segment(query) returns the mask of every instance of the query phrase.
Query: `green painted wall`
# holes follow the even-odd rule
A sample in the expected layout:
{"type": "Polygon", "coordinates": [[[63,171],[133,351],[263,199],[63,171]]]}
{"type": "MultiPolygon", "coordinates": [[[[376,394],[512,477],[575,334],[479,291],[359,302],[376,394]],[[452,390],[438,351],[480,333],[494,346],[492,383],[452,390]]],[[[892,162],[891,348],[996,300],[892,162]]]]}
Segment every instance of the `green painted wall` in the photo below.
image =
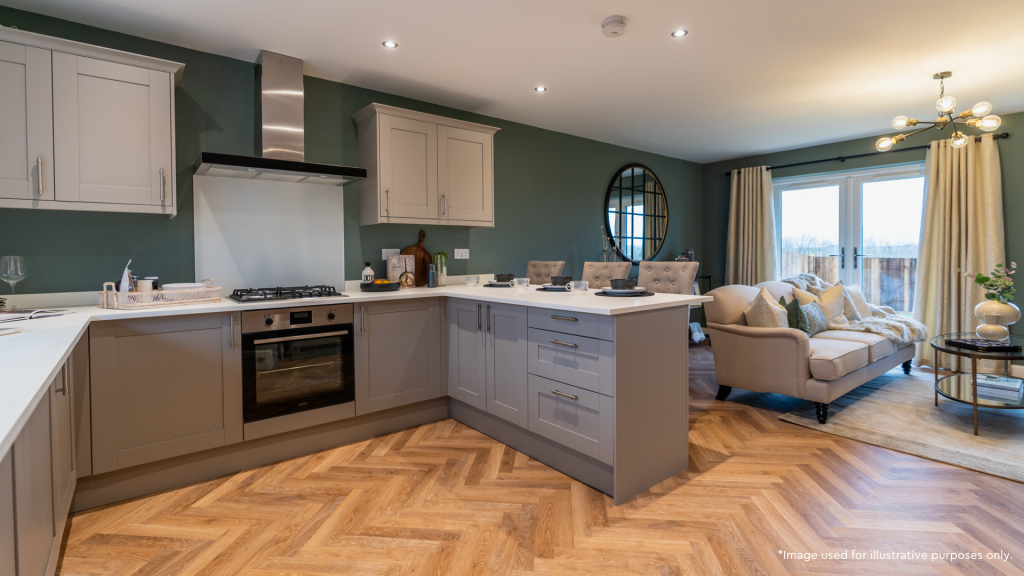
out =
{"type": "MultiPolygon", "coordinates": [[[[729,170],[760,165],[778,165],[875,152],[874,144],[878,136],[769,154],[746,157],[702,165],[703,193],[702,197],[703,219],[702,252],[698,254],[704,271],[713,275],[713,286],[720,286],[724,281],[730,186],[729,170]]],[[[1009,132],[1010,138],[998,140],[1002,173],[1007,259],[1019,261],[1024,258],[1024,236],[1016,226],[1024,217],[1024,135],[1024,112],[1001,115],[1003,122],[998,132],[1009,132]]],[[[783,177],[851,170],[903,163],[924,161],[926,150],[917,150],[884,154],[846,161],[815,164],[772,171],[774,177],[783,177]]],[[[949,135],[938,132],[922,134],[905,142],[902,147],[918,146],[949,135]]]]}
{"type": "MultiPolygon", "coordinates": [[[[345,187],[345,242],[346,278],[356,279],[368,259],[382,273],[381,248],[404,248],[416,242],[419,228],[427,230],[426,247],[432,251],[470,248],[470,260],[450,262],[450,274],[498,272],[525,273],[527,259],[566,260],[569,274],[581,275],[583,261],[596,259],[601,249],[601,225],[606,185],[619,166],[632,162],[644,163],[658,175],[666,190],[670,211],[668,237],[658,259],[669,259],[683,249],[701,247],[701,167],[694,163],[603,143],[316,78],[306,77],[306,152],[308,161],[358,166],[355,128],[350,116],[369,103],[376,102],[501,127],[495,138],[495,228],[487,229],[435,226],[389,225],[357,226],[358,200],[355,184],[345,187]]],[[[24,254],[30,274],[18,287],[19,293],[99,290],[103,281],[116,279],[130,257],[134,272],[160,276],[164,282],[192,280],[194,273],[193,199],[191,178],[194,160],[201,151],[249,155],[253,149],[253,64],[0,6],[0,25],[186,63],[183,81],[175,93],[179,216],[173,220],[151,215],[0,209],[0,254],[24,254]]]]}

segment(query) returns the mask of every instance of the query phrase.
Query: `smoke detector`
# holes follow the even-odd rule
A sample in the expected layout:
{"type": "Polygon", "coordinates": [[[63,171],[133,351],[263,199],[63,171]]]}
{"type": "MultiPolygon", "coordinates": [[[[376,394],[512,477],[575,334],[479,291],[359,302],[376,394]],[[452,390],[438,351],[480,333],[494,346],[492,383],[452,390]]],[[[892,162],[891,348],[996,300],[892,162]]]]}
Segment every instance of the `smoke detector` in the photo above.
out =
{"type": "Polygon", "coordinates": [[[611,38],[616,38],[624,35],[627,23],[627,19],[623,16],[619,15],[614,15],[606,18],[602,21],[601,25],[604,36],[611,38]]]}

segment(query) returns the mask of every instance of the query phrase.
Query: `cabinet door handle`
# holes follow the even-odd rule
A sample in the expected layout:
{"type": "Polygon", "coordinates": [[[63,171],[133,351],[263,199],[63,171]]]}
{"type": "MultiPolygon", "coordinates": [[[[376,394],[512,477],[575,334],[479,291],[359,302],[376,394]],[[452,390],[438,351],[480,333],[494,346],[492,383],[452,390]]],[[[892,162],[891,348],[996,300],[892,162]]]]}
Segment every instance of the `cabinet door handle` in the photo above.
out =
{"type": "Polygon", "coordinates": [[[576,401],[578,400],[578,396],[565,393],[558,390],[552,390],[551,392],[552,394],[567,398],[576,401]]]}
{"type": "Polygon", "coordinates": [[[390,201],[389,188],[387,188],[386,191],[386,212],[389,216],[390,214],[390,201]]]}
{"type": "Polygon", "coordinates": [[[67,394],[68,381],[67,378],[67,364],[62,369],[62,388],[55,390],[55,394],[59,392],[66,396],[67,394]]]}
{"type": "Polygon", "coordinates": [[[37,168],[38,174],[37,187],[38,193],[41,197],[44,192],[43,173],[43,169],[42,165],[43,161],[41,157],[37,157],[37,168]]]}
{"type": "Polygon", "coordinates": [[[442,216],[446,215],[447,211],[446,208],[447,210],[446,194],[442,194],[442,205],[443,203],[442,210],[442,216]]]}
{"type": "Polygon", "coordinates": [[[230,324],[230,347],[233,348],[235,347],[234,332],[234,323],[233,318],[234,320],[233,314],[229,314],[230,324]]]}
{"type": "Polygon", "coordinates": [[[360,306],[360,333],[364,333],[365,321],[364,310],[364,306],[360,306]]]}
{"type": "Polygon", "coordinates": [[[477,307],[478,317],[478,331],[482,329],[481,321],[482,323],[481,317],[481,313],[482,305],[478,303],[477,307]]]}
{"type": "Polygon", "coordinates": [[[549,341],[553,344],[564,346],[572,348],[578,348],[578,344],[569,343],[553,339],[549,341]]]}
{"type": "Polygon", "coordinates": [[[490,306],[488,303],[486,311],[486,331],[489,332],[491,331],[491,323],[490,306]]]}
{"type": "Polygon", "coordinates": [[[162,203],[165,197],[164,188],[164,169],[160,167],[159,172],[159,198],[162,203]]]}
{"type": "Polygon", "coordinates": [[[578,322],[578,319],[573,317],[568,317],[556,315],[550,315],[551,319],[558,320],[569,321],[574,322],[578,322]]]}

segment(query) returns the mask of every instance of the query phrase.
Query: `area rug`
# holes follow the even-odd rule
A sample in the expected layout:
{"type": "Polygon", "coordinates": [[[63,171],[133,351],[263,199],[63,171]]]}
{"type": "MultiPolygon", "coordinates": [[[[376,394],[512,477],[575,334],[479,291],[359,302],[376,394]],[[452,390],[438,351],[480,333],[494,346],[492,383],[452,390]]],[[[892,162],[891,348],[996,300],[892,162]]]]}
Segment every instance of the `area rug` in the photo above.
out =
{"type": "Polygon", "coordinates": [[[910,376],[894,370],[848,393],[830,405],[830,416],[826,425],[818,424],[813,402],[780,416],[781,420],[835,435],[1024,483],[1024,410],[1007,410],[979,408],[979,436],[974,436],[972,407],[939,396],[939,407],[934,406],[934,375],[915,371],[910,376]]]}

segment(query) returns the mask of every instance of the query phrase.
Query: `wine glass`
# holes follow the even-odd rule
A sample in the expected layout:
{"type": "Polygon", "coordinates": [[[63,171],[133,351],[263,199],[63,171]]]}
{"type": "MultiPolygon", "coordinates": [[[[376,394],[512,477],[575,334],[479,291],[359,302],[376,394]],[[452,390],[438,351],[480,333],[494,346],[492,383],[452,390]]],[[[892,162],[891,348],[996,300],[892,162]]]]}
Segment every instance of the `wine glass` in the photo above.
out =
{"type": "Polygon", "coordinates": [[[11,285],[12,294],[11,303],[11,310],[16,309],[15,300],[15,284],[25,278],[27,273],[24,257],[20,256],[0,256],[0,278],[11,285]]]}

